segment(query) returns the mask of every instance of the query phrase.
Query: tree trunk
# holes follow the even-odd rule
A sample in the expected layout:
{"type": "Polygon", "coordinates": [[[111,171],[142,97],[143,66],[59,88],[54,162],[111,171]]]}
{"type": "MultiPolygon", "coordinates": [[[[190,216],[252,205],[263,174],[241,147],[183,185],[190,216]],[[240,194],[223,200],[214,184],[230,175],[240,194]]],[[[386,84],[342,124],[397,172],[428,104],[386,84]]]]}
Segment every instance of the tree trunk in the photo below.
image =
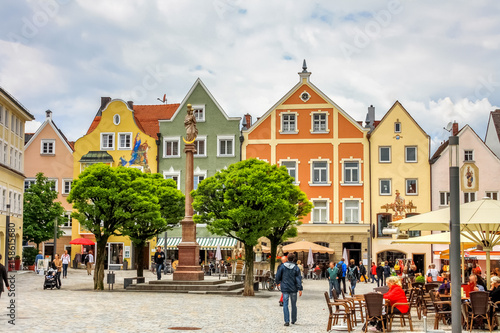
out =
{"type": "Polygon", "coordinates": [[[270,261],[270,270],[274,276],[276,260],[276,258],[278,242],[276,239],[271,238],[270,241],[271,242],[270,249],[270,256],[271,254],[270,261]]]}
{"type": "Polygon", "coordinates": [[[102,239],[97,242],[97,248],[95,258],[94,282],[94,290],[104,290],[104,282],[103,284],[104,276],[104,263],[106,246],[107,242],[107,237],[106,239],[102,239]]]}
{"type": "Polygon", "coordinates": [[[137,266],[136,271],[137,269],[137,277],[143,277],[143,272],[144,260],[143,256],[144,250],[144,243],[139,244],[135,244],[134,242],[134,244],[136,248],[136,262],[137,266]]]}
{"type": "Polygon", "coordinates": [[[254,255],[253,246],[247,245],[245,243],[245,272],[244,291],[243,296],[254,296],[254,286],[253,288],[254,276],[253,270],[254,264],[254,255]]]}
{"type": "MultiPolygon", "coordinates": [[[[39,251],[39,247],[40,243],[38,243],[36,244],[37,248],[37,251],[39,251]]],[[[38,255],[38,252],[37,253],[38,255]]]]}

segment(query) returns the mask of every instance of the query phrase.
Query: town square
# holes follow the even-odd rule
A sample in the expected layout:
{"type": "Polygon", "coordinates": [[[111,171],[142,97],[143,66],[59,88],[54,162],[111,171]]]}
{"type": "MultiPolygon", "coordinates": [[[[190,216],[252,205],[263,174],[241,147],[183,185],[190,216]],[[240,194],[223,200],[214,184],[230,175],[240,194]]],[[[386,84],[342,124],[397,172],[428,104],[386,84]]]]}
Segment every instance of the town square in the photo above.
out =
{"type": "Polygon", "coordinates": [[[499,4],[385,0],[354,3],[246,2],[239,0],[190,1],[138,1],[103,0],[100,4],[75,0],[33,0],[0,5],[0,214],[0,331],[113,332],[188,331],[215,332],[409,332],[493,331],[499,329],[500,299],[500,101],[498,92],[499,4]]]}

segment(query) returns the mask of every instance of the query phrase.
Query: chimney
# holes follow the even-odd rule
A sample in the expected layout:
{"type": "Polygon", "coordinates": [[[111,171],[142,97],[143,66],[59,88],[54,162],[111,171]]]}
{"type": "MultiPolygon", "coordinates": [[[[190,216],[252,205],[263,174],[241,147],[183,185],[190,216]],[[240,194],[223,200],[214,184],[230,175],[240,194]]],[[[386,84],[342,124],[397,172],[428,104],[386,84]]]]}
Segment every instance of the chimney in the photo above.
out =
{"type": "Polygon", "coordinates": [[[52,112],[53,111],[49,110],[44,111],[46,112],[46,119],[52,119],[52,112]]]}
{"type": "Polygon", "coordinates": [[[244,115],[244,123],[246,123],[245,126],[247,129],[251,127],[252,125],[252,116],[248,113],[244,115]]]}
{"type": "Polygon", "coordinates": [[[133,108],[134,102],[132,101],[127,101],[127,103],[130,109],[133,110],[133,108]]]}
{"type": "Polygon", "coordinates": [[[454,122],[452,126],[452,135],[455,136],[457,135],[459,131],[458,127],[458,123],[456,122],[454,122]]]}
{"type": "Polygon", "coordinates": [[[368,106],[368,111],[365,122],[365,128],[369,128],[372,130],[374,129],[375,113],[375,109],[372,104],[369,108],[368,106]]]}

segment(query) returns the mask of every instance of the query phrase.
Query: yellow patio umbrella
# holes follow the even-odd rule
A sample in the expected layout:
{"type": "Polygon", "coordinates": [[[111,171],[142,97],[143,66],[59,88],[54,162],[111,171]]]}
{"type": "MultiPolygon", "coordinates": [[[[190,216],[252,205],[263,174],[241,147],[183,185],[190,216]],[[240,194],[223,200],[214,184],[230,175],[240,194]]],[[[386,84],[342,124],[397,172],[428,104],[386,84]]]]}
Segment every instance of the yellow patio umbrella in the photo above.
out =
{"type": "MultiPolygon", "coordinates": [[[[493,247],[500,244],[500,201],[484,198],[484,199],[460,205],[460,227],[461,235],[466,238],[471,242],[481,246],[486,253],[486,265],[488,290],[490,286],[490,253],[493,247]]],[[[426,230],[449,231],[450,212],[450,208],[446,208],[417,215],[391,223],[391,226],[396,227],[402,230],[426,230]]]]}
{"type": "Polygon", "coordinates": [[[333,254],[335,253],[334,249],[333,249],[319,245],[318,244],[306,241],[302,240],[304,241],[301,241],[289,244],[283,247],[283,252],[308,252],[310,248],[311,249],[313,253],[324,253],[333,254]]]}

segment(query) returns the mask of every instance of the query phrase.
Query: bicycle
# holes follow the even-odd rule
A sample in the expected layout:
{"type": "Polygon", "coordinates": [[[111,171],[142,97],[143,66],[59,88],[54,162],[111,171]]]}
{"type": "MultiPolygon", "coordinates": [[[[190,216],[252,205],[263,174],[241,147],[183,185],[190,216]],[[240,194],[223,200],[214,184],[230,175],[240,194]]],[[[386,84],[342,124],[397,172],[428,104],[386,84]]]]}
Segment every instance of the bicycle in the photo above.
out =
{"type": "Polygon", "coordinates": [[[280,285],[276,284],[276,281],[274,276],[270,276],[268,279],[267,284],[268,282],[268,289],[269,291],[273,291],[275,288],[278,291],[280,291],[280,285]]]}
{"type": "Polygon", "coordinates": [[[170,263],[166,263],[164,269],[164,271],[163,269],[165,275],[171,275],[174,271],[174,270],[171,264],[170,263]]]}

